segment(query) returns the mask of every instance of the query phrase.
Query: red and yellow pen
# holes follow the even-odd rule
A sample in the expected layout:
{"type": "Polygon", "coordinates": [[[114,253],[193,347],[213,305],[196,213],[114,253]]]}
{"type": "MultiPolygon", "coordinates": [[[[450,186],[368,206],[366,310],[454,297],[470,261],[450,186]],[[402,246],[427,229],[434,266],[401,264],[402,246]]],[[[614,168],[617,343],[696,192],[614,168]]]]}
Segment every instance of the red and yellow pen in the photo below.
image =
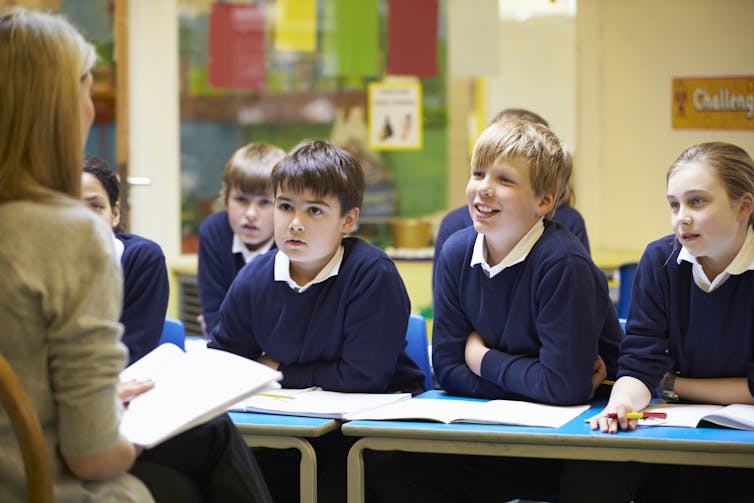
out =
{"type": "MultiPolygon", "coordinates": [[[[627,419],[645,419],[649,418],[664,419],[668,416],[665,412],[658,412],[646,411],[644,412],[628,412],[626,415],[627,419]]],[[[606,417],[615,419],[619,416],[615,413],[607,413],[606,417]]]]}

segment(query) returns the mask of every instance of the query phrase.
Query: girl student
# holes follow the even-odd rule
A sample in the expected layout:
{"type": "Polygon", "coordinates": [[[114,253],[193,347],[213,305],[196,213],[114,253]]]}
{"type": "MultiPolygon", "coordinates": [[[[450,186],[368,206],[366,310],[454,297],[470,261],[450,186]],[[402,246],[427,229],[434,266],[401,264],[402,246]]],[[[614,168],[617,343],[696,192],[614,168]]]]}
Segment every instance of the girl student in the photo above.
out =
{"type": "MultiPolygon", "coordinates": [[[[684,151],[672,165],[667,173],[667,195],[673,233],[648,245],[639,263],[632,292],[632,300],[619,362],[618,378],[603,414],[591,420],[591,429],[609,433],[636,429],[638,420],[627,420],[627,412],[642,410],[654,396],[662,396],[667,402],[735,403],[754,404],[754,232],[752,228],[754,201],[754,163],[748,153],[734,144],[711,142],[693,146],[684,151]],[[617,413],[617,418],[607,418],[608,413],[617,413]]],[[[583,470],[599,479],[599,484],[575,484],[584,489],[591,487],[597,493],[580,500],[641,501],[748,501],[754,492],[754,470],[684,466],[604,463],[601,470],[583,470]]]]}

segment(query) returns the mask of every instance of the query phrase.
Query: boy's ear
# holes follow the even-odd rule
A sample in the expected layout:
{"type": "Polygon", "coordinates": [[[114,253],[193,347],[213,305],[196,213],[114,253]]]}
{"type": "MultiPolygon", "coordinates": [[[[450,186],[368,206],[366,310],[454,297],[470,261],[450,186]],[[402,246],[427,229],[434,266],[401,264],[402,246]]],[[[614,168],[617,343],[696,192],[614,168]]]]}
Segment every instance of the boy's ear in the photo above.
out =
{"type": "Polygon", "coordinates": [[[540,197],[537,209],[537,214],[541,217],[546,215],[555,207],[556,199],[556,193],[554,189],[546,189],[540,197]]]}
{"type": "Polygon", "coordinates": [[[356,223],[360,212],[360,208],[354,207],[346,212],[346,213],[343,217],[343,222],[341,232],[344,235],[348,234],[352,229],[356,223]]]}
{"type": "Polygon", "coordinates": [[[115,228],[119,225],[120,221],[120,201],[116,201],[116,202],[112,209],[112,218],[111,227],[115,228]]]}

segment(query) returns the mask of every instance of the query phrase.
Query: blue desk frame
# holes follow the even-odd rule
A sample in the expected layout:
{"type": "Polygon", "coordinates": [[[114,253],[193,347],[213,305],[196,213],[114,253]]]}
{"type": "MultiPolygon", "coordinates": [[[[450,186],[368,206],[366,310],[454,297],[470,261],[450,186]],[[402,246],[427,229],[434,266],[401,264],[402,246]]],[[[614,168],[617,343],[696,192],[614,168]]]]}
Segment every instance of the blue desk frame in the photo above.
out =
{"type": "Polygon", "coordinates": [[[239,412],[229,412],[230,417],[243,437],[247,445],[251,447],[263,447],[283,449],[288,448],[295,448],[301,453],[300,470],[300,502],[305,503],[316,503],[317,497],[317,464],[315,450],[306,438],[319,437],[339,427],[341,422],[331,419],[239,412]]]}
{"type": "MultiPolygon", "coordinates": [[[[364,449],[435,453],[566,459],[618,461],[636,461],[671,464],[703,465],[754,468],[754,432],[719,428],[687,428],[652,426],[641,427],[633,431],[622,431],[617,434],[606,434],[592,430],[584,420],[600,412],[605,405],[604,401],[595,404],[581,415],[560,428],[552,428],[440,423],[395,421],[352,421],[341,426],[344,435],[363,437],[352,446],[348,456],[348,503],[360,503],[364,501],[364,449]]],[[[426,392],[419,397],[443,398],[442,391],[426,392]]]]}

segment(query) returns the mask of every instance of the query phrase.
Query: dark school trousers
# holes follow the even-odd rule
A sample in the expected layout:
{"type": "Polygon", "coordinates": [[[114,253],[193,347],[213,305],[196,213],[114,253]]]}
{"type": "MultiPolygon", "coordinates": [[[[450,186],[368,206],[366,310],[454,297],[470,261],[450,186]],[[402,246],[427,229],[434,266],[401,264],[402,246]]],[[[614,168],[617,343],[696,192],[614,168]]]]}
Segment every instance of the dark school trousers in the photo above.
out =
{"type": "Polygon", "coordinates": [[[205,423],[176,436],[153,448],[143,451],[130,471],[144,482],[158,503],[183,501],[272,503],[272,499],[256,461],[227,414],[223,414],[205,423]]]}

